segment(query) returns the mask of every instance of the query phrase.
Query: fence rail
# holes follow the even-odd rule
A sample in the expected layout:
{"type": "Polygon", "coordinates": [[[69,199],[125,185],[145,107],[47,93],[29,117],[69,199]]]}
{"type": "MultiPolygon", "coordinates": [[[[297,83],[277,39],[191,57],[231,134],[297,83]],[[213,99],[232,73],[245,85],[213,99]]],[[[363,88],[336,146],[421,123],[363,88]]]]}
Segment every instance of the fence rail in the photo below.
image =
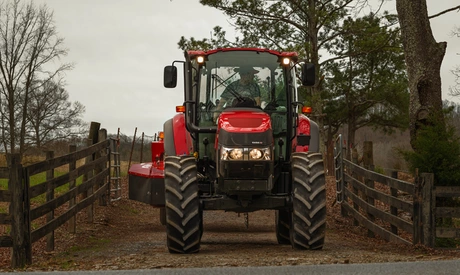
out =
{"type": "Polygon", "coordinates": [[[412,196],[414,192],[414,184],[406,182],[379,174],[365,169],[347,160],[343,160],[345,170],[344,179],[344,197],[346,198],[341,205],[345,210],[341,212],[347,213],[353,217],[356,223],[363,225],[373,233],[378,235],[388,241],[393,241],[403,243],[411,243],[411,241],[398,235],[399,229],[412,234],[414,226],[411,220],[399,217],[398,213],[407,213],[411,218],[413,209],[413,203],[404,199],[398,198],[394,190],[398,190],[406,193],[406,195],[412,196]],[[384,188],[375,189],[375,183],[381,184],[384,188]]]}
{"type": "Polygon", "coordinates": [[[69,221],[69,231],[75,232],[75,215],[84,209],[92,210],[91,206],[98,200],[103,206],[110,198],[110,144],[114,140],[107,139],[105,130],[99,130],[99,139],[91,139],[96,144],[91,144],[86,148],[76,151],[76,146],[71,146],[69,154],[54,158],[51,151],[46,160],[23,167],[20,163],[19,155],[15,154],[7,156],[8,168],[0,167],[0,179],[8,179],[8,190],[0,190],[0,202],[8,204],[8,213],[0,213],[0,225],[11,226],[10,236],[0,236],[0,247],[12,247],[11,264],[13,268],[22,267],[32,262],[31,245],[35,242],[46,236],[47,250],[54,250],[54,231],[65,223],[69,221]],[[42,173],[46,173],[46,180],[30,187],[31,177],[42,173]],[[54,169],[68,166],[68,172],[54,178],[54,169]],[[43,196],[46,200],[40,199],[38,203],[31,203],[32,199],[43,196]],[[68,186],[58,194],[54,191],[61,186],[68,186]],[[76,166],[78,160],[85,160],[84,164],[76,166]],[[35,228],[32,230],[30,225],[33,220],[35,228]],[[76,184],[78,179],[82,183],[76,184]],[[59,209],[59,216],[55,215],[59,209]]]}
{"type": "MultiPolygon", "coordinates": [[[[340,142],[336,142],[335,164],[337,188],[337,202],[341,203],[341,215],[353,217],[354,225],[361,225],[368,229],[368,236],[380,235],[384,240],[410,244],[422,244],[432,247],[436,247],[436,238],[460,238],[460,228],[441,226],[436,223],[441,219],[449,219],[460,218],[460,207],[446,207],[435,204],[442,198],[460,198],[460,186],[434,186],[433,174],[424,173],[415,178],[413,183],[398,179],[398,172],[393,172],[391,177],[374,172],[372,159],[363,159],[363,167],[357,164],[357,158],[352,161],[343,159],[343,154],[340,142]]],[[[372,142],[364,142],[370,152],[363,152],[363,155],[372,156],[372,142]]]]}

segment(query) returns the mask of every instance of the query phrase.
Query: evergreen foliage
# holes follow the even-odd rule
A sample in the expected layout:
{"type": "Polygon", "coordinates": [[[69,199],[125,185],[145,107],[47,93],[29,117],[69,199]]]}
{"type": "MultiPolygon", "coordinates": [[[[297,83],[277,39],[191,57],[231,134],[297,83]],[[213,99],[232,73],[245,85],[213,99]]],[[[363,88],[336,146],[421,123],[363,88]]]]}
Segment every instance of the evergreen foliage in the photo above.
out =
{"type": "Polygon", "coordinates": [[[426,125],[422,125],[415,140],[415,151],[399,150],[408,164],[409,168],[413,173],[417,168],[419,173],[433,173],[434,177],[435,185],[456,185],[460,184],[460,137],[455,133],[455,129],[451,124],[443,125],[439,123],[431,123],[438,120],[432,117],[426,125]]]}

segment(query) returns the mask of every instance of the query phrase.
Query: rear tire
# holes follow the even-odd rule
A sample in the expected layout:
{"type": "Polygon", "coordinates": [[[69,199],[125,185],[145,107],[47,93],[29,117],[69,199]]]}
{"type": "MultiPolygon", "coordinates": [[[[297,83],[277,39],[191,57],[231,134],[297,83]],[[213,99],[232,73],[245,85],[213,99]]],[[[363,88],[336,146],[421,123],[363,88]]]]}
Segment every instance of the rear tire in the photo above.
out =
{"type": "Polygon", "coordinates": [[[291,216],[291,214],[286,210],[277,210],[275,214],[276,234],[277,240],[279,244],[291,244],[290,239],[291,216]]]}
{"type": "Polygon", "coordinates": [[[319,153],[299,153],[293,153],[291,165],[292,173],[292,199],[293,203],[292,222],[290,233],[291,244],[294,249],[311,249],[315,250],[322,249],[325,240],[326,220],[326,194],[324,169],[322,155],[319,153]]]}
{"type": "Polygon", "coordinates": [[[167,156],[165,159],[165,198],[166,220],[167,246],[170,253],[194,253],[199,251],[202,233],[202,211],[200,207],[199,190],[197,182],[197,168],[194,156],[167,156]]]}

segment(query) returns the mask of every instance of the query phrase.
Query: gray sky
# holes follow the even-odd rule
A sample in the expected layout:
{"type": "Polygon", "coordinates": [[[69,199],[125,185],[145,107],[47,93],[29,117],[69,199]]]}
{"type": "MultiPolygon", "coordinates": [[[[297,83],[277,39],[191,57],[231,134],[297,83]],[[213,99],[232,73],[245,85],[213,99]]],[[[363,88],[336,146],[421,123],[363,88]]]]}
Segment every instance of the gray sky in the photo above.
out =
{"type": "MultiPolygon", "coordinates": [[[[227,21],[227,17],[218,10],[203,6],[196,0],[67,0],[33,0],[36,4],[45,3],[54,13],[55,22],[59,35],[65,39],[65,47],[69,49],[69,54],[62,61],[75,63],[75,68],[66,74],[66,88],[70,95],[70,100],[80,102],[87,108],[83,118],[86,122],[97,121],[111,133],[116,133],[119,127],[122,134],[133,135],[136,126],[139,134],[143,132],[151,136],[163,129],[163,122],[175,115],[175,106],[183,103],[183,87],[181,82],[176,89],[167,89],[163,87],[163,68],[175,60],[183,60],[183,52],[178,49],[177,43],[182,35],[187,38],[194,37],[198,39],[209,36],[213,26],[220,25],[227,31],[227,38],[231,39],[235,32],[227,21]]],[[[453,84],[454,79],[449,70],[460,64],[460,38],[449,36],[454,26],[460,26],[460,13],[452,12],[430,21],[437,41],[448,41],[448,46],[442,69],[443,85],[443,98],[458,102],[460,99],[454,99],[448,96],[448,87],[453,84]]],[[[427,0],[430,15],[459,4],[460,0],[427,0]]],[[[395,1],[388,1],[386,8],[395,13],[395,1]]]]}

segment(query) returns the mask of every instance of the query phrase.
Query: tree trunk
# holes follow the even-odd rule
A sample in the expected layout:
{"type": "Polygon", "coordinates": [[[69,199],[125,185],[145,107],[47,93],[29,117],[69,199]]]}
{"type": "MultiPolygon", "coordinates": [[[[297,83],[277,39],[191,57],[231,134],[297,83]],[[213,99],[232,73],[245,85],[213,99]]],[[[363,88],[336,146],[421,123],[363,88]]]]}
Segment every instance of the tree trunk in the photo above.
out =
{"type": "Polygon", "coordinates": [[[309,0],[308,3],[309,11],[309,15],[307,20],[308,30],[308,39],[306,45],[307,46],[306,51],[310,62],[312,62],[315,66],[315,85],[311,89],[311,93],[312,97],[311,99],[313,110],[314,117],[319,126],[320,134],[321,148],[323,149],[326,138],[323,125],[322,103],[321,99],[320,80],[319,72],[320,73],[318,41],[318,33],[316,5],[316,0],[309,0]]]}
{"type": "Polygon", "coordinates": [[[410,96],[410,105],[409,109],[410,121],[410,137],[411,145],[415,151],[414,142],[417,136],[417,132],[421,125],[425,125],[429,117],[435,118],[437,123],[444,123],[444,117],[442,111],[442,97],[440,69],[445,52],[447,44],[446,42],[436,42],[433,36],[428,17],[426,0],[396,0],[396,5],[400,24],[409,82],[410,96]]]}

